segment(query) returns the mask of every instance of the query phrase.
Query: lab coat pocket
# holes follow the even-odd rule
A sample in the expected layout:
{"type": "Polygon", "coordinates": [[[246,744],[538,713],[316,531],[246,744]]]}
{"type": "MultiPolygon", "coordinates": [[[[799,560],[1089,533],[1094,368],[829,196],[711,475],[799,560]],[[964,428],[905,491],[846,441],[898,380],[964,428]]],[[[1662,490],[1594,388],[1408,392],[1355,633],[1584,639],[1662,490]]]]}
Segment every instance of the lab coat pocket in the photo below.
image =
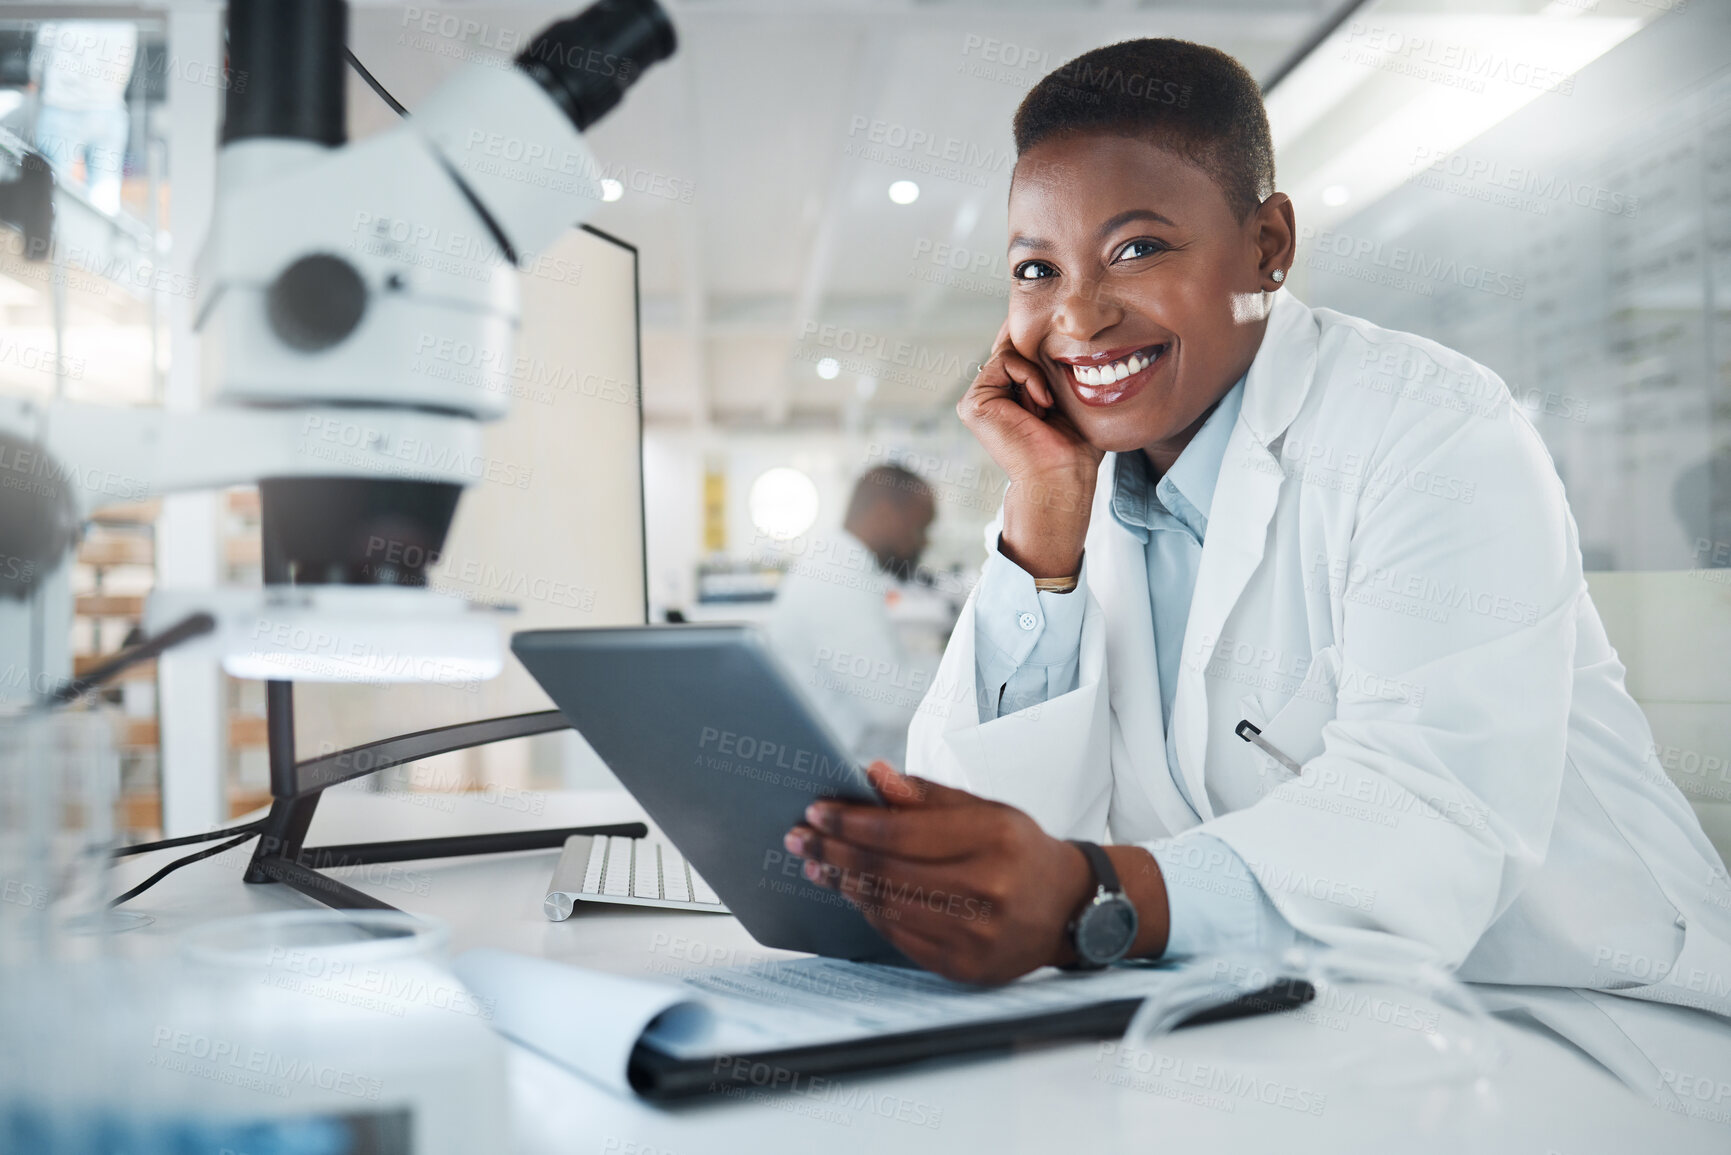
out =
{"type": "MultiPolygon", "coordinates": [[[[1264,712],[1256,698],[1247,696],[1243,699],[1244,717],[1260,728],[1262,739],[1301,766],[1323,751],[1322,728],[1336,717],[1337,689],[1340,661],[1338,647],[1330,645],[1317,652],[1308,667],[1304,678],[1289,700],[1264,721],[1264,712]]],[[[1293,778],[1292,773],[1264,751],[1248,742],[1242,745],[1252,761],[1267,790],[1293,778]]]]}

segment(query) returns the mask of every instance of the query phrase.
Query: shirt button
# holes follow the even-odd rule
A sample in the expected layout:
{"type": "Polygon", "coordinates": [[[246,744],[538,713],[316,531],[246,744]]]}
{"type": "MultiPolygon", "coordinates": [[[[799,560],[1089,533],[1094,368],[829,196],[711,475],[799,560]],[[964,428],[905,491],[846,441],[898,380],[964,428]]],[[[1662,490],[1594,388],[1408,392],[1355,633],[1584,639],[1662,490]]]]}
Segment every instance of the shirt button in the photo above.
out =
{"type": "Polygon", "coordinates": [[[1032,631],[1038,624],[1038,620],[1035,614],[1028,612],[1022,612],[1017,619],[1018,624],[1023,631],[1032,631]]]}

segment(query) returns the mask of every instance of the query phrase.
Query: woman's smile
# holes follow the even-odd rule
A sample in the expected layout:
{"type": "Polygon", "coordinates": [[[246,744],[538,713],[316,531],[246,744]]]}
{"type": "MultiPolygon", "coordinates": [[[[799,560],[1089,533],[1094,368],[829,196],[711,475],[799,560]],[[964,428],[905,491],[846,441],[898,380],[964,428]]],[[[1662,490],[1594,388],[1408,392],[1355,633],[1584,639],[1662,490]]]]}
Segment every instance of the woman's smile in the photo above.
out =
{"type": "Polygon", "coordinates": [[[1066,368],[1062,375],[1079,401],[1091,407],[1102,407],[1117,404],[1139,393],[1167,363],[1171,342],[1165,342],[1139,347],[1110,350],[1102,353],[1053,358],[1066,368]]]}

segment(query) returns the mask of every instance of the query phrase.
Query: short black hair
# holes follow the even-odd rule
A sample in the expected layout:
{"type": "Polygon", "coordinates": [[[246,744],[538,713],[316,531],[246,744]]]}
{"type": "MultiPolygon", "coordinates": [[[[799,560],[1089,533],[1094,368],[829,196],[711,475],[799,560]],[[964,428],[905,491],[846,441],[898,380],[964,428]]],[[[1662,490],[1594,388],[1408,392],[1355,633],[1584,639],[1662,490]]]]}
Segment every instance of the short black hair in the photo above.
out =
{"type": "Polygon", "coordinates": [[[1082,54],[1046,76],[1031,89],[1015,113],[1013,128],[1018,156],[1049,138],[1090,133],[1133,136],[1171,149],[1212,176],[1242,220],[1274,190],[1275,171],[1272,139],[1259,85],[1236,59],[1217,49],[1177,39],[1140,39],[1120,42],[1082,54]]]}
{"type": "Polygon", "coordinates": [[[856,484],[847,511],[848,522],[862,515],[880,501],[893,502],[900,509],[907,509],[916,499],[935,500],[930,485],[916,474],[905,468],[893,465],[881,465],[871,469],[861,476],[856,484]]]}

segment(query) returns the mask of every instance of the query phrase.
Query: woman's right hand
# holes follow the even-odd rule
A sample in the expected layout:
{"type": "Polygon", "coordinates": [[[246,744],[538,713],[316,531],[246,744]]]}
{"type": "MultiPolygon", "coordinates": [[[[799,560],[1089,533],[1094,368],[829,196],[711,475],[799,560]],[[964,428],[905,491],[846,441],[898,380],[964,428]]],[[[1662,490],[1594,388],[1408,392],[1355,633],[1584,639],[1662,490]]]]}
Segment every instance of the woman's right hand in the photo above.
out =
{"type": "Polygon", "coordinates": [[[1011,346],[1007,320],[999,333],[993,353],[957,406],[958,415],[1012,482],[1005,496],[1005,517],[1000,549],[1036,579],[1073,576],[1079,569],[1102,451],[1090,445],[1056,405],[1056,398],[1040,367],[1022,356],[1011,346]]]}

